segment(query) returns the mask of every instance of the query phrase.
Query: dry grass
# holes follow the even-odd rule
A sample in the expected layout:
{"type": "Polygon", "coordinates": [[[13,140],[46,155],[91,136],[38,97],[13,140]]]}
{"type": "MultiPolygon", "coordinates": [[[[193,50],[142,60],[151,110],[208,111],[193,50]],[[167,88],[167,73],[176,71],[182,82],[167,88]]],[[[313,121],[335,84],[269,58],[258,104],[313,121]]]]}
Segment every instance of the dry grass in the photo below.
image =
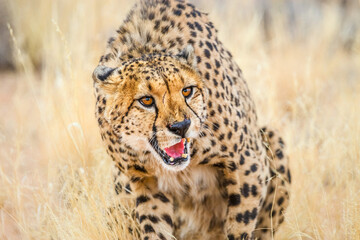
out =
{"type": "MultiPolygon", "coordinates": [[[[16,55],[18,70],[16,74],[1,74],[0,109],[0,239],[90,239],[112,239],[116,235],[125,240],[121,224],[115,233],[107,230],[103,206],[112,199],[109,190],[111,186],[110,162],[103,148],[94,116],[94,103],[91,74],[104,48],[107,39],[121,22],[133,1],[119,0],[115,1],[77,0],[50,1],[46,0],[13,0],[8,2],[13,14],[13,36],[16,43],[16,55]]],[[[263,37],[260,12],[249,1],[228,1],[224,4],[202,1],[197,1],[209,14],[220,32],[220,37],[233,54],[244,72],[257,105],[261,124],[272,124],[281,129],[288,146],[293,176],[291,203],[286,215],[286,221],[278,235],[277,239],[360,239],[360,47],[360,35],[355,33],[352,47],[343,48],[348,32],[353,33],[348,26],[357,21],[351,18],[360,15],[358,7],[343,20],[337,3],[329,3],[321,6],[313,2],[296,12],[298,26],[289,26],[282,1],[274,1],[271,38],[266,41],[263,37]]]]}

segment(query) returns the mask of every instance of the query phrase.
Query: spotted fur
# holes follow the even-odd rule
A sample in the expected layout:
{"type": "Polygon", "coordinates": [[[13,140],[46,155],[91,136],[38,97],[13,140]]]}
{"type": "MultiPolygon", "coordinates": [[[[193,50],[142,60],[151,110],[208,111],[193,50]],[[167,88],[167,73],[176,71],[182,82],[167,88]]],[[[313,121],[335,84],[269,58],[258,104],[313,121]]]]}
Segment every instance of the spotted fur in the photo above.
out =
{"type": "Polygon", "coordinates": [[[274,132],[258,128],[255,107],[240,69],[218,38],[216,29],[204,13],[196,9],[193,5],[181,0],[141,0],[131,11],[115,36],[109,39],[107,49],[93,75],[96,98],[96,115],[103,140],[116,168],[115,179],[115,190],[117,195],[135,205],[133,215],[137,222],[139,231],[129,228],[135,239],[248,239],[259,238],[268,239],[284,218],[283,214],[288,202],[288,185],[290,177],[283,141],[274,132]],[[187,138],[185,148],[189,155],[173,164],[162,150],[187,138]],[[177,132],[171,131],[171,125],[191,121],[187,130],[177,132]],[[150,96],[154,101],[153,105],[146,107],[138,100],[150,96]],[[187,86],[192,88],[192,95],[186,98],[181,93],[187,86]]]}

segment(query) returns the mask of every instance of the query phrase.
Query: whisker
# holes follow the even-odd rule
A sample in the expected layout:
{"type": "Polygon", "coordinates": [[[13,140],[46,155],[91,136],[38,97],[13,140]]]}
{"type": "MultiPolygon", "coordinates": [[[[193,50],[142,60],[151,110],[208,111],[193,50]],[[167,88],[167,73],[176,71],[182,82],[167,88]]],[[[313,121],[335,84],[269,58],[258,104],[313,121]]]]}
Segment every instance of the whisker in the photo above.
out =
{"type": "Polygon", "coordinates": [[[214,136],[214,134],[211,129],[209,129],[207,125],[201,125],[200,131],[201,130],[203,129],[210,134],[212,136],[214,136]]]}

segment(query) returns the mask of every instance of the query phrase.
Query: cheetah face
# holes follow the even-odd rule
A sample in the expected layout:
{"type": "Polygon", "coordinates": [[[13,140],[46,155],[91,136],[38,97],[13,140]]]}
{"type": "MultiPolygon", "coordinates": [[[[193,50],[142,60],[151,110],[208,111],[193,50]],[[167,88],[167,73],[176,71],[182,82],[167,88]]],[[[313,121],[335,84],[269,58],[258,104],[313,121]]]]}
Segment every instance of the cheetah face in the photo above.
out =
{"type": "Polygon", "coordinates": [[[141,153],[150,152],[156,160],[167,169],[175,171],[183,170],[190,163],[190,143],[192,139],[198,137],[203,123],[206,117],[206,91],[202,80],[194,68],[195,56],[190,48],[175,56],[153,55],[128,61],[117,68],[110,68],[100,65],[94,72],[95,87],[98,98],[97,115],[108,123],[120,141],[141,153]]]}

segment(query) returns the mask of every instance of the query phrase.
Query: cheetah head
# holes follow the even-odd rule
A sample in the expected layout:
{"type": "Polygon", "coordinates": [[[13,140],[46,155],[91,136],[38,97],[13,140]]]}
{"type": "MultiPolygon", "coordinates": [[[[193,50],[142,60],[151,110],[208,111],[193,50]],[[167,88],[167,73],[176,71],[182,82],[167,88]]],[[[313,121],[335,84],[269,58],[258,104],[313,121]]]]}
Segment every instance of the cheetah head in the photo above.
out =
{"type": "Polygon", "coordinates": [[[141,58],[129,60],[122,63],[119,67],[111,68],[101,65],[96,68],[93,75],[97,98],[97,117],[106,122],[118,139],[140,153],[150,152],[161,165],[167,169],[177,171],[184,170],[190,161],[190,143],[192,139],[198,137],[206,117],[206,90],[203,82],[196,70],[196,58],[192,47],[188,46],[176,56],[156,54],[148,55],[141,58]]]}

